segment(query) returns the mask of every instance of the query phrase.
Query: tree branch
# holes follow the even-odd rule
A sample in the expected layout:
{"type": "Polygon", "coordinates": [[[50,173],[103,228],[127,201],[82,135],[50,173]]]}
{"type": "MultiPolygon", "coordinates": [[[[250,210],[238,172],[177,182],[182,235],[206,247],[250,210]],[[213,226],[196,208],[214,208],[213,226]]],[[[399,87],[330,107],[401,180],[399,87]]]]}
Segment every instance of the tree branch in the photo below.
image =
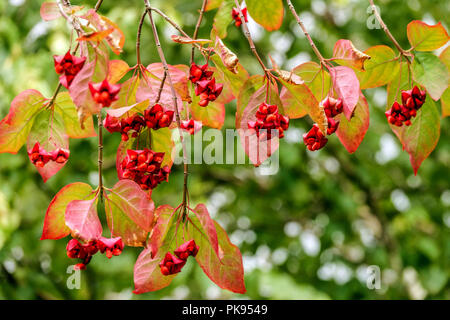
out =
{"type": "MultiPolygon", "coordinates": [[[[203,1],[199,16],[194,32],[193,36],[193,40],[196,40],[198,35],[198,33],[203,17],[207,3],[207,0],[203,0],[203,1]]],[[[191,57],[191,61],[190,59],[191,65],[194,61],[195,51],[195,47],[193,44],[192,48],[191,57]]]]}
{"type": "Polygon", "coordinates": [[[103,155],[103,125],[101,111],[100,111],[97,116],[98,120],[98,164],[99,186],[98,186],[100,193],[100,201],[103,201],[103,182],[102,175],[103,155]]]}
{"type": "Polygon", "coordinates": [[[137,34],[136,43],[136,53],[137,65],[141,65],[140,45],[140,41],[141,37],[142,28],[147,11],[145,11],[141,16],[139,23],[137,34]]]}
{"type": "Polygon", "coordinates": [[[166,59],[160,43],[158,33],[153,19],[152,12],[153,9],[150,4],[149,0],[144,0],[148,15],[151,25],[152,31],[159,56],[164,68],[165,73],[167,77],[168,82],[171,89],[174,107],[176,112],[176,119],[178,127],[183,151],[184,173],[183,196],[182,204],[183,208],[183,216],[187,215],[186,214],[187,189],[188,171],[188,166],[186,148],[181,130],[181,120],[178,108],[177,98],[171,75],[170,74],[166,59]]]}
{"type": "Polygon", "coordinates": [[[260,57],[256,49],[256,47],[253,41],[243,14],[238,0],[235,0],[235,3],[239,11],[239,15],[243,26],[245,35],[249,43],[250,47],[251,50],[257,59],[263,70],[267,78],[270,79],[271,74],[260,57]]]}
{"type": "Polygon", "coordinates": [[[302,30],[304,34],[307,38],[309,42],[309,43],[320,62],[322,66],[328,67],[328,66],[325,60],[315,44],[307,30],[297,13],[293,5],[290,0],[287,0],[287,3],[290,10],[302,30]]]}

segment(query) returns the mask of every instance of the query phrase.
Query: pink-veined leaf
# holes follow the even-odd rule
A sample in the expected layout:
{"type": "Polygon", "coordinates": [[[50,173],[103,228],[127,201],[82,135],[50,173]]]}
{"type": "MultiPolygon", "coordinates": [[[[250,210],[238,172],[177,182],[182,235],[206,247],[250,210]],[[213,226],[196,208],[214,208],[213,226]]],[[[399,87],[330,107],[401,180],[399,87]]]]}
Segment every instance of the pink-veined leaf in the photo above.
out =
{"type": "Polygon", "coordinates": [[[337,94],[339,98],[341,98],[343,102],[343,112],[349,121],[359,99],[360,85],[355,73],[351,68],[344,66],[338,66],[336,67],[330,68],[330,75],[333,83],[333,87],[337,94]]]}
{"type": "Polygon", "coordinates": [[[368,129],[369,125],[369,107],[366,99],[361,91],[359,101],[355,108],[354,115],[349,122],[345,116],[339,116],[340,123],[338,128],[336,134],[343,145],[349,153],[354,153],[357,149],[361,143],[368,129]]]}
{"type": "Polygon", "coordinates": [[[55,196],[48,207],[44,221],[43,231],[42,233],[41,240],[50,239],[56,240],[64,237],[70,234],[70,230],[65,223],[65,215],[66,209],[69,203],[74,200],[86,200],[89,196],[93,195],[93,190],[88,184],[77,182],[68,185],[61,189],[55,196]]]}
{"type": "Polygon", "coordinates": [[[91,82],[100,82],[107,78],[109,70],[109,50],[107,46],[104,42],[80,42],[81,54],[87,56],[87,63],[94,62],[95,64],[94,70],[92,73],[91,82]]]}
{"type": "Polygon", "coordinates": [[[109,71],[107,77],[107,81],[110,83],[114,84],[121,80],[130,70],[129,66],[125,61],[121,60],[109,60],[109,65],[108,67],[109,71]]]}
{"type": "MultiPolygon", "coordinates": [[[[277,136],[273,136],[270,140],[259,139],[254,131],[248,129],[248,121],[256,121],[256,112],[260,104],[266,101],[267,89],[267,83],[258,89],[250,98],[247,105],[238,106],[238,109],[242,110],[241,114],[236,113],[237,119],[235,120],[240,122],[236,124],[240,138],[240,141],[245,152],[251,161],[256,167],[262,164],[266,160],[275,152],[276,152],[279,146],[279,140],[277,136]]],[[[279,113],[284,114],[282,103],[279,97],[277,88],[272,84],[270,84],[269,91],[270,92],[268,102],[270,104],[278,105],[279,113]]],[[[241,103],[245,100],[237,101],[241,103]]]]}
{"type": "Polygon", "coordinates": [[[351,41],[346,39],[342,39],[337,41],[334,47],[333,54],[333,58],[335,62],[341,65],[351,67],[360,70],[364,71],[364,65],[365,61],[371,58],[368,54],[364,53],[357,49],[355,47],[351,41]]]}
{"type": "Polygon", "coordinates": [[[208,277],[219,287],[233,292],[242,294],[246,292],[244,281],[244,274],[242,258],[239,248],[231,243],[225,231],[218,223],[214,222],[214,226],[216,230],[218,242],[218,250],[219,254],[217,255],[209,239],[205,236],[206,232],[197,217],[190,217],[190,221],[188,222],[186,231],[188,239],[194,239],[199,248],[198,253],[195,258],[197,262],[208,277]]]}
{"type": "Polygon", "coordinates": [[[284,9],[282,0],[247,0],[246,3],[248,11],[250,15],[256,22],[262,26],[268,31],[272,31],[276,30],[280,28],[282,24],[284,15],[284,9]]]}
{"type": "Polygon", "coordinates": [[[61,115],[64,125],[66,133],[70,138],[83,138],[92,137],[96,136],[96,132],[93,123],[92,117],[88,117],[84,122],[84,128],[81,127],[78,117],[76,107],[71,98],[68,92],[60,92],[55,99],[54,103],[55,111],[61,115]]]}
{"type": "Polygon", "coordinates": [[[137,260],[134,269],[134,278],[135,288],[134,293],[139,294],[151,291],[159,290],[169,285],[177,274],[166,276],[162,274],[159,265],[167,252],[176,250],[176,235],[177,227],[181,228],[179,231],[182,235],[181,226],[177,226],[176,219],[176,215],[172,215],[174,209],[169,206],[161,206],[155,211],[158,216],[158,220],[155,226],[150,239],[150,245],[142,251],[137,260]]]}
{"type": "MultiPolygon", "coordinates": [[[[40,112],[36,117],[27,139],[27,148],[28,154],[32,150],[36,143],[39,143],[40,145],[45,151],[50,152],[60,149],[69,150],[69,139],[65,131],[63,122],[61,116],[50,109],[47,109],[40,112]]],[[[44,182],[45,182],[63,168],[67,161],[61,163],[51,160],[42,167],[36,167],[44,182]]]]}
{"type": "Polygon", "coordinates": [[[440,22],[435,25],[429,25],[421,21],[416,20],[409,23],[407,27],[407,36],[410,43],[413,49],[419,51],[432,51],[438,49],[447,43],[450,39],[448,34],[446,30],[440,22]]]}
{"type": "Polygon", "coordinates": [[[41,4],[40,12],[41,18],[46,21],[50,21],[61,17],[61,15],[60,11],[56,2],[45,2],[41,4]]]}
{"type": "Polygon", "coordinates": [[[449,71],[443,62],[437,57],[431,53],[423,52],[416,53],[415,58],[412,64],[412,73],[413,79],[424,87],[431,98],[437,101],[448,87],[450,78],[449,71]]]}
{"type": "Polygon", "coordinates": [[[254,75],[249,78],[243,85],[237,97],[236,116],[235,125],[238,129],[241,125],[241,121],[243,113],[249,102],[251,98],[266,82],[264,77],[260,75],[254,75]]]}
{"type": "Polygon", "coordinates": [[[114,237],[121,237],[125,245],[132,246],[143,246],[152,227],[154,211],[154,204],[148,194],[142,190],[138,184],[131,180],[120,180],[105,198],[105,209],[109,227],[114,237]]]}
{"type": "Polygon", "coordinates": [[[38,113],[43,107],[45,99],[39,91],[31,89],[22,92],[13,99],[8,115],[0,122],[0,153],[17,153],[25,143],[35,120],[35,118],[38,113]]]}
{"type": "Polygon", "coordinates": [[[99,112],[100,108],[94,101],[91,95],[89,88],[89,82],[91,82],[95,67],[95,60],[84,65],[80,71],[75,77],[69,88],[69,93],[77,109],[78,116],[82,127],[84,126],[84,121],[90,116],[99,112]]]}
{"type": "Polygon", "coordinates": [[[218,240],[217,233],[215,227],[214,220],[212,220],[210,216],[206,206],[203,204],[199,204],[192,210],[199,221],[204,232],[208,239],[209,243],[216,254],[220,257],[219,253],[218,240]]]}
{"type": "Polygon", "coordinates": [[[65,222],[74,237],[78,237],[84,240],[88,240],[97,239],[101,236],[102,232],[102,226],[97,214],[97,202],[98,198],[96,196],[94,199],[88,200],[75,200],[70,202],[67,206],[65,214],[65,222]]]}
{"type": "Polygon", "coordinates": [[[159,249],[162,245],[168,234],[167,233],[171,230],[171,226],[175,223],[175,219],[171,219],[174,217],[174,213],[175,209],[168,205],[163,205],[158,207],[155,211],[155,217],[156,223],[152,230],[151,236],[150,236],[148,244],[153,258],[157,254],[159,249]]]}
{"type": "Polygon", "coordinates": [[[355,71],[360,83],[360,88],[363,89],[379,87],[387,84],[395,77],[399,69],[399,63],[395,53],[389,46],[379,45],[367,49],[364,53],[370,56],[371,60],[366,60],[364,64],[365,68],[365,71],[355,71]]]}

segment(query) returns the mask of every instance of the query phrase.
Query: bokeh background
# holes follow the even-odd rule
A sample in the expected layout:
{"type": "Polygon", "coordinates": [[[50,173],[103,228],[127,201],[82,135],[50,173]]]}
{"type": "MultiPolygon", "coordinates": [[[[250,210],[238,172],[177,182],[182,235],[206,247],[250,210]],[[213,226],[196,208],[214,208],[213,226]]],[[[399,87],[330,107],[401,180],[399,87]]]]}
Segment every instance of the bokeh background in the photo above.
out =
{"type": "MultiPolygon", "coordinates": [[[[81,290],[68,290],[66,268],[74,263],[65,255],[67,239],[39,241],[45,212],[52,197],[66,184],[78,181],[96,184],[96,138],[71,141],[71,158],[63,170],[45,184],[29,161],[23,148],[18,155],[0,154],[0,299],[230,299],[450,299],[450,154],[449,119],[442,119],[441,138],[435,150],[414,177],[407,155],[389,128],[384,115],[386,96],[385,88],[365,90],[370,105],[371,123],[365,138],[357,152],[350,156],[335,136],[331,138],[326,148],[316,153],[307,152],[300,135],[311,125],[304,119],[294,120],[280,147],[280,169],[276,175],[263,176],[250,165],[192,165],[189,183],[191,204],[206,203],[211,214],[224,227],[243,253],[247,293],[242,296],[221,290],[209,280],[192,259],[169,287],[157,292],[137,296],[133,294],[133,265],[141,249],[127,248],[121,256],[109,260],[104,256],[96,256],[82,275],[81,290]],[[380,290],[371,290],[365,285],[368,265],[380,266],[382,284],[380,290]]],[[[0,118],[7,114],[11,100],[22,90],[34,88],[51,97],[58,80],[53,68],[52,54],[63,54],[69,46],[70,33],[64,20],[43,22],[39,16],[40,0],[0,0],[0,118]]],[[[322,53],[330,58],[335,41],[341,38],[351,39],[361,51],[378,44],[391,45],[381,29],[369,29],[366,22],[371,18],[368,1],[354,0],[327,1],[319,0],[309,1],[295,0],[294,4],[322,53]]],[[[286,12],[284,23],[279,31],[268,33],[250,20],[250,28],[262,57],[272,55],[285,70],[314,58],[308,43],[290,14],[286,12]]],[[[450,2],[437,0],[377,1],[383,18],[401,44],[407,48],[406,27],[411,20],[418,19],[430,23],[442,22],[449,28],[450,2]]],[[[143,10],[143,1],[115,1],[105,0],[100,11],[118,24],[126,36],[123,58],[132,66],[135,62],[135,37],[138,20],[143,10]]],[[[151,3],[162,9],[192,34],[202,0],[155,0],[151,3]]],[[[169,183],[161,184],[152,194],[156,204],[179,205],[182,191],[182,167],[173,168],[169,183]]],[[[157,16],[163,46],[170,64],[189,64],[190,47],[170,42],[170,35],[177,33],[157,16]]],[[[242,64],[254,75],[261,72],[249,49],[247,41],[240,30],[231,25],[226,43],[239,57],[242,64]]],[[[107,135],[105,140],[106,184],[111,186],[118,180],[114,169],[115,153],[121,135],[107,135]]],[[[143,63],[159,62],[147,20],[142,35],[143,63]]],[[[199,37],[208,37],[214,12],[206,13],[199,37]]],[[[225,128],[234,128],[235,103],[227,105],[225,128]]],[[[93,7],[94,0],[79,1],[73,0],[72,4],[93,7]]]]}

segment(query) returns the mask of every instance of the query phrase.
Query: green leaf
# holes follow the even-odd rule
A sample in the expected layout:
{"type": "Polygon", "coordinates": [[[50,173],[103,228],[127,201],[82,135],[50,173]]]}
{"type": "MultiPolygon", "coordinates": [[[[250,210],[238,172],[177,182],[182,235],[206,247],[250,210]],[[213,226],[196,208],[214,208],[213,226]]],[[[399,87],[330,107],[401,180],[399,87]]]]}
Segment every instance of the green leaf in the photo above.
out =
{"type": "Polygon", "coordinates": [[[368,129],[369,125],[369,107],[366,99],[361,91],[359,100],[355,108],[354,114],[350,121],[345,117],[341,114],[339,117],[340,122],[336,134],[341,142],[349,153],[354,153],[357,149],[361,143],[368,129]]]}
{"type": "Polygon", "coordinates": [[[227,31],[228,27],[231,23],[233,21],[231,13],[233,8],[235,4],[234,0],[223,0],[219,7],[219,8],[214,18],[213,27],[213,29],[217,32],[217,36],[221,38],[225,38],[227,35],[227,31]]]}
{"type": "Polygon", "coordinates": [[[262,26],[268,31],[272,31],[276,30],[280,28],[282,24],[284,13],[284,9],[282,0],[247,0],[246,3],[248,11],[251,16],[256,22],[262,26]]]}
{"type": "Polygon", "coordinates": [[[207,4],[205,10],[205,11],[209,11],[215,9],[216,9],[220,6],[223,1],[224,0],[207,0],[207,4]]]}
{"type": "Polygon", "coordinates": [[[443,95],[441,96],[441,100],[442,116],[445,117],[450,116],[450,88],[447,88],[443,95]]]}
{"type": "Polygon", "coordinates": [[[429,25],[421,21],[416,20],[409,23],[407,27],[407,35],[408,39],[414,50],[421,51],[432,51],[438,49],[444,45],[449,41],[449,36],[447,32],[440,22],[435,25],[429,25]]]}
{"type": "Polygon", "coordinates": [[[297,66],[292,70],[294,74],[299,75],[308,87],[315,97],[317,101],[322,101],[327,95],[329,91],[331,84],[331,79],[328,72],[324,71],[320,67],[320,65],[314,62],[307,62],[297,66]]]}
{"type": "Polygon", "coordinates": [[[242,115],[249,102],[251,98],[265,83],[265,78],[260,75],[254,75],[247,80],[243,85],[237,97],[236,123],[236,128],[240,127],[242,115]]]}
{"type": "Polygon", "coordinates": [[[42,109],[45,99],[38,90],[29,89],[18,94],[11,103],[11,107],[8,114],[0,123],[0,153],[17,153],[25,143],[35,120],[37,113],[42,109]]]}
{"type": "Polygon", "coordinates": [[[154,215],[154,203],[146,192],[142,190],[138,184],[130,180],[120,180],[105,198],[105,209],[109,227],[113,237],[121,237],[125,245],[132,246],[143,246],[147,238],[148,232],[151,231],[154,215]]]}
{"type": "Polygon", "coordinates": [[[118,100],[117,100],[111,105],[111,109],[115,109],[123,107],[132,105],[136,103],[136,93],[139,87],[140,82],[140,78],[138,76],[134,76],[122,83],[120,91],[118,95],[118,100]]]}
{"type": "Polygon", "coordinates": [[[217,69],[217,74],[215,75],[218,83],[227,83],[230,88],[232,93],[234,97],[238,97],[239,93],[241,90],[245,82],[249,79],[249,75],[247,71],[243,67],[239,62],[236,66],[237,73],[231,72],[223,63],[220,57],[216,54],[211,57],[211,58],[217,69]]]}
{"type": "Polygon", "coordinates": [[[68,92],[60,92],[57,96],[54,102],[55,111],[61,115],[64,123],[66,134],[71,138],[84,138],[96,136],[96,132],[93,123],[92,117],[88,117],[84,122],[84,128],[81,127],[78,117],[76,107],[71,98],[68,92]]]}
{"type": "Polygon", "coordinates": [[[372,57],[364,63],[365,71],[355,71],[356,74],[360,82],[361,89],[373,88],[382,86],[387,84],[395,77],[399,70],[399,64],[394,51],[389,46],[379,45],[370,48],[363,52],[372,57]]]}
{"type": "Polygon", "coordinates": [[[70,230],[65,223],[65,212],[69,203],[74,200],[87,200],[93,193],[91,186],[87,184],[79,182],[76,182],[68,185],[61,189],[55,196],[51,202],[46,212],[41,240],[50,239],[56,240],[64,237],[70,234],[70,230]]]}
{"type": "Polygon", "coordinates": [[[439,100],[441,96],[447,88],[450,78],[449,72],[444,64],[440,61],[438,57],[430,53],[417,53],[414,60],[412,64],[412,74],[415,81],[424,86],[430,96],[435,100],[439,100]]]}
{"type": "MultiPolygon", "coordinates": [[[[63,122],[61,116],[53,111],[52,109],[45,109],[38,114],[27,138],[27,149],[28,151],[32,150],[36,143],[39,142],[40,146],[48,152],[51,152],[57,149],[62,149],[69,150],[69,139],[65,131],[63,122]]],[[[59,163],[50,160],[44,167],[36,167],[45,182],[60,170],[62,169],[67,162],[59,163]]]]}

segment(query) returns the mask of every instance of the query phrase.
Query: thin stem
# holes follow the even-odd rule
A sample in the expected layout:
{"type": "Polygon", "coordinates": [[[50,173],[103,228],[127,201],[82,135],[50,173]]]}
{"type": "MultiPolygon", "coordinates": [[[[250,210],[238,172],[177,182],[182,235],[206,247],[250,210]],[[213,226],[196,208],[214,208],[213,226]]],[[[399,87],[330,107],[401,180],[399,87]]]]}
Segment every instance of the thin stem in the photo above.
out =
{"type": "Polygon", "coordinates": [[[103,123],[102,118],[101,111],[100,111],[97,116],[98,120],[98,167],[99,183],[100,201],[103,201],[103,180],[102,176],[103,160],[103,123]]]}
{"type": "Polygon", "coordinates": [[[369,0],[371,6],[376,18],[380,24],[382,28],[386,34],[390,39],[401,54],[406,57],[407,62],[410,63],[410,61],[408,57],[412,55],[410,54],[403,49],[398,42],[391,33],[387,26],[382,19],[375,5],[373,0],[369,0]]]}
{"type": "Polygon", "coordinates": [[[165,56],[160,43],[158,33],[153,19],[152,12],[152,8],[150,4],[149,0],[144,0],[151,26],[157,49],[160,59],[162,63],[171,89],[174,107],[176,112],[176,119],[179,130],[181,144],[182,144],[183,153],[184,171],[183,197],[182,203],[183,211],[183,216],[187,215],[186,214],[186,206],[187,188],[188,172],[188,168],[186,148],[181,130],[181,120],[178,108],[176,92],[173,83],[169,70],[165,56]]]}
{"type": "Polygon", "coordinates": [[[263,62],[258,53],[250,33],[246,22],[243,14],[238,0],[235,0],[235,3],[239,11],[240,18],[242,22],[242,25],[244,29],[244,33],[249,43],[250,47],[251,50],[257,59],[263,70],[267,78],[270,78],[271,75],[269,71],[263,62]]]}
{"type": "Polygon", "coordinates": [[[161,97],[162,91],[167,77],[167,73],[165,72],[164,72],[158,92],[155,102],[155,104],[158,103],[161,97]]]}
{"type": "Polygon", "coordinates": [[[320,62],[323,66],[329,67],[326,62],[322,55],[315,44],[306,28],[297,13],[294,6],[293,5],[290,0],[287,0],[287,4],[291,12],[292,13],[307,39],[308,39],[309,43],[320,62]]]}
{"type": "MultiPolygon", "coordinates": [[[[200,12],[198,20],[194,31],[193,38],[195,40],[197,39],[198,33],[203,17],[207,3],[207,0],[203,0],[202,6],[200,12]]],[[[195,51],[195,47],[193,44],[192,48],[191,57],[191,65],[194,61],[195,51]]]]}
{"type": "Polygon", "coordinates": [[[94,8],[94,10],[97,12],[98,11],[100,7],[103,2],[103,0],[98,0],[94,8]]]}
{"type": "Polygon", "coordinates": [[[139,23],[137,34],[136,43],[136,52],[137,64],[140,65],[141,65],[140,45],[140,41],[141,37],[142,28],[147,11],[145,11],[141,16],[139,23]]]}
{"type": "Polygon", "coordinates": [[[56,88],[52,97],[49,102],[48,107],[51,108],[49,107],[53,106],[55,100],[57,95],[59,92],[62,86],[63,85],[59,82],[57,87],[56,88]]]}

